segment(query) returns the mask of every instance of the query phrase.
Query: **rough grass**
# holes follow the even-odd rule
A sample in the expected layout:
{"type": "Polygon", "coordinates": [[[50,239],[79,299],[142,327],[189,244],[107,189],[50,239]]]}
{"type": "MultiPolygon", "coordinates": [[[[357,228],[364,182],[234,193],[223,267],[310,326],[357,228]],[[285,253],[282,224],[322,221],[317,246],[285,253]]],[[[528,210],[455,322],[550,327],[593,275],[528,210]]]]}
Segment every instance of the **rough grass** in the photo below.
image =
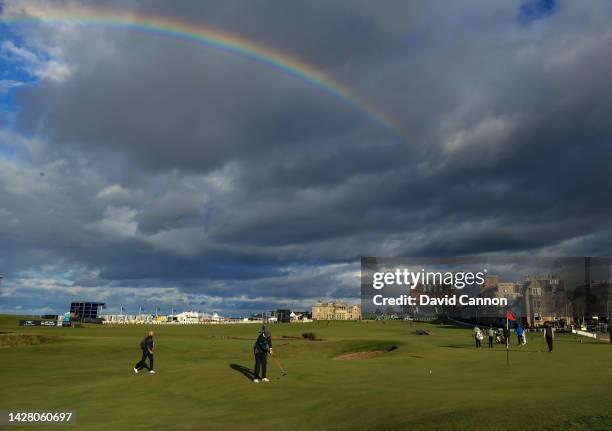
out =
{"type": "MultiPolygon", "coordinates": [[[[336,322],[316,324],[281,324],[271,326],[274,350],[289,374],[282,377],[272,361],[268,361],[270,383],[255,385],[246,377],[253,366],[253,345],[259,325],[156,326],[156,375],[132,373],[132,367],[139,358],[139,343],[149,326],[108,327],[87,325],[82,328],[27,328],[30,335],[57,337],[57,341],[4,349],[0,353],[0,410],[75,410],[78,423],[92,430],[143,430],[156,429],[253,431],[274,429],[309,430],[503,430],[512,429],[550,431],[612,430],[609,408],[612,403],[612,345],[585,340],[581,343],[572,335],[558,335],[553,355],[544,351],[544,339],[531,333],[526,347],[511,346],[511,367],[507,367],[504,347],[474,349],[470,330],[407,322],[336,322]],[[344,353],[383,350],[396,345],[397,349],[367,360],[337,361],[333,358],[344,353]],[[301,337],[303,332],[314,332],[321,341],[313,342],[301,337]],[[431,330],[430,336],[415,335],[417,329],[431,330]]],[[[0,332],[20,332],[17,317],[0,317],[0,332]]]]}
{"type": "Polygon", "coordinates": [[[58,337],[43,335],[30,334],[10,333],[0,333],[0,348],[14,347],[21,346],[28,346],[57,341],[58,337]]]}
{"type": "Polygon", "coordinates": [[[598,415],[582,417],[577,417],[552,426],[545,427],[546,431],[610,431],[612,428],[612,417],[608,413],[603,415],[598,415]]]}
{"type": "Polygon", "coordinates": [[[316,334],[313,332],[304,332],[303,334],[302,332],[302,337],[309,340],[313,341],[317,339],[316,334]]]}

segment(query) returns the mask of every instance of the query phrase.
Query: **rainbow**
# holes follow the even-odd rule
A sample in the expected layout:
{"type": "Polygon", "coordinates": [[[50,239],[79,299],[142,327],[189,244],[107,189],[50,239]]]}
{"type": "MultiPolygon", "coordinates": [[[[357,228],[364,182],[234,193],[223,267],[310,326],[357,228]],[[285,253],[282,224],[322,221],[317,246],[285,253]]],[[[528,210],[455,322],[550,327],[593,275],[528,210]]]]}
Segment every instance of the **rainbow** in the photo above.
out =
{"type": "Polygon", "coordinates": [[[392,118],[340,83],[327,76],[320,70],[297,59],[252,41],[208,27],[151,15],[126,13],[125,11],[92,8],[70,7],[51,7],[24,14],[17,14],[13,16],[0,15],[0,22],[9,25],[51,25],[66,24],[118,28],[155,34],[193,42],[212,48],[244,57],[296,78],[317,88],[321,91],[342,101],[375,122],[401,137],[401,129],[392,118]]]}

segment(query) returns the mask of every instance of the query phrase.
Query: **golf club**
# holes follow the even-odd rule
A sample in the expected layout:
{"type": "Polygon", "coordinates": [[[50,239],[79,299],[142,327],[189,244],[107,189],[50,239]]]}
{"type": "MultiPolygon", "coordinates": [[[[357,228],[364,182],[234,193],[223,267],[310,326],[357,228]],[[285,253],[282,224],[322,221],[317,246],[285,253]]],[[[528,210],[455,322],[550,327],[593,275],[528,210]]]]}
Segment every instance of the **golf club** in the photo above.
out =
{"type": "Polygon", "coordinates": [[[288,374],[287,373],[282,365],[280,361],[276,356],[275,354],[270,354],[271,357],[281,372],[283,377],[284,375],[288,374]]]}

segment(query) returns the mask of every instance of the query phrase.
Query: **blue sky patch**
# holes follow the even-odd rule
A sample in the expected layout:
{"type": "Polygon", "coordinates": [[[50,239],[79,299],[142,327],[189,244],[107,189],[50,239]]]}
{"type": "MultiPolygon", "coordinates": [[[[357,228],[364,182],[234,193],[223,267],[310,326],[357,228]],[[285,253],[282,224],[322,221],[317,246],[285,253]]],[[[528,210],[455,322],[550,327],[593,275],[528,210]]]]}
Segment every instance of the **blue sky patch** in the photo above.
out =
{"type": "Polygon", "coordinates": [[[521,5],[519,11],[519,19],[524,22],[530,22],[544,19],[554,14],[557,8],[557,4],[556,0],[531,0],[521,5]]]}

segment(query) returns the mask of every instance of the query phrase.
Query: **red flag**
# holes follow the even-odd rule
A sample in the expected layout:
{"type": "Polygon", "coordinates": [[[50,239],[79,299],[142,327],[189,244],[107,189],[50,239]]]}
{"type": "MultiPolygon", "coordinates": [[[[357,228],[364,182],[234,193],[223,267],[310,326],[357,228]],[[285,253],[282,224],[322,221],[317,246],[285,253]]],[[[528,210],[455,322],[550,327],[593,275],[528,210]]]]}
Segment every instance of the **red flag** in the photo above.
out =
{"type": "Polygon", "coordinates": [[[506,318],[513,321],[517,320],[516,316],[515,315],[512,311],[508,310],[506,314],[506,318]]]}

